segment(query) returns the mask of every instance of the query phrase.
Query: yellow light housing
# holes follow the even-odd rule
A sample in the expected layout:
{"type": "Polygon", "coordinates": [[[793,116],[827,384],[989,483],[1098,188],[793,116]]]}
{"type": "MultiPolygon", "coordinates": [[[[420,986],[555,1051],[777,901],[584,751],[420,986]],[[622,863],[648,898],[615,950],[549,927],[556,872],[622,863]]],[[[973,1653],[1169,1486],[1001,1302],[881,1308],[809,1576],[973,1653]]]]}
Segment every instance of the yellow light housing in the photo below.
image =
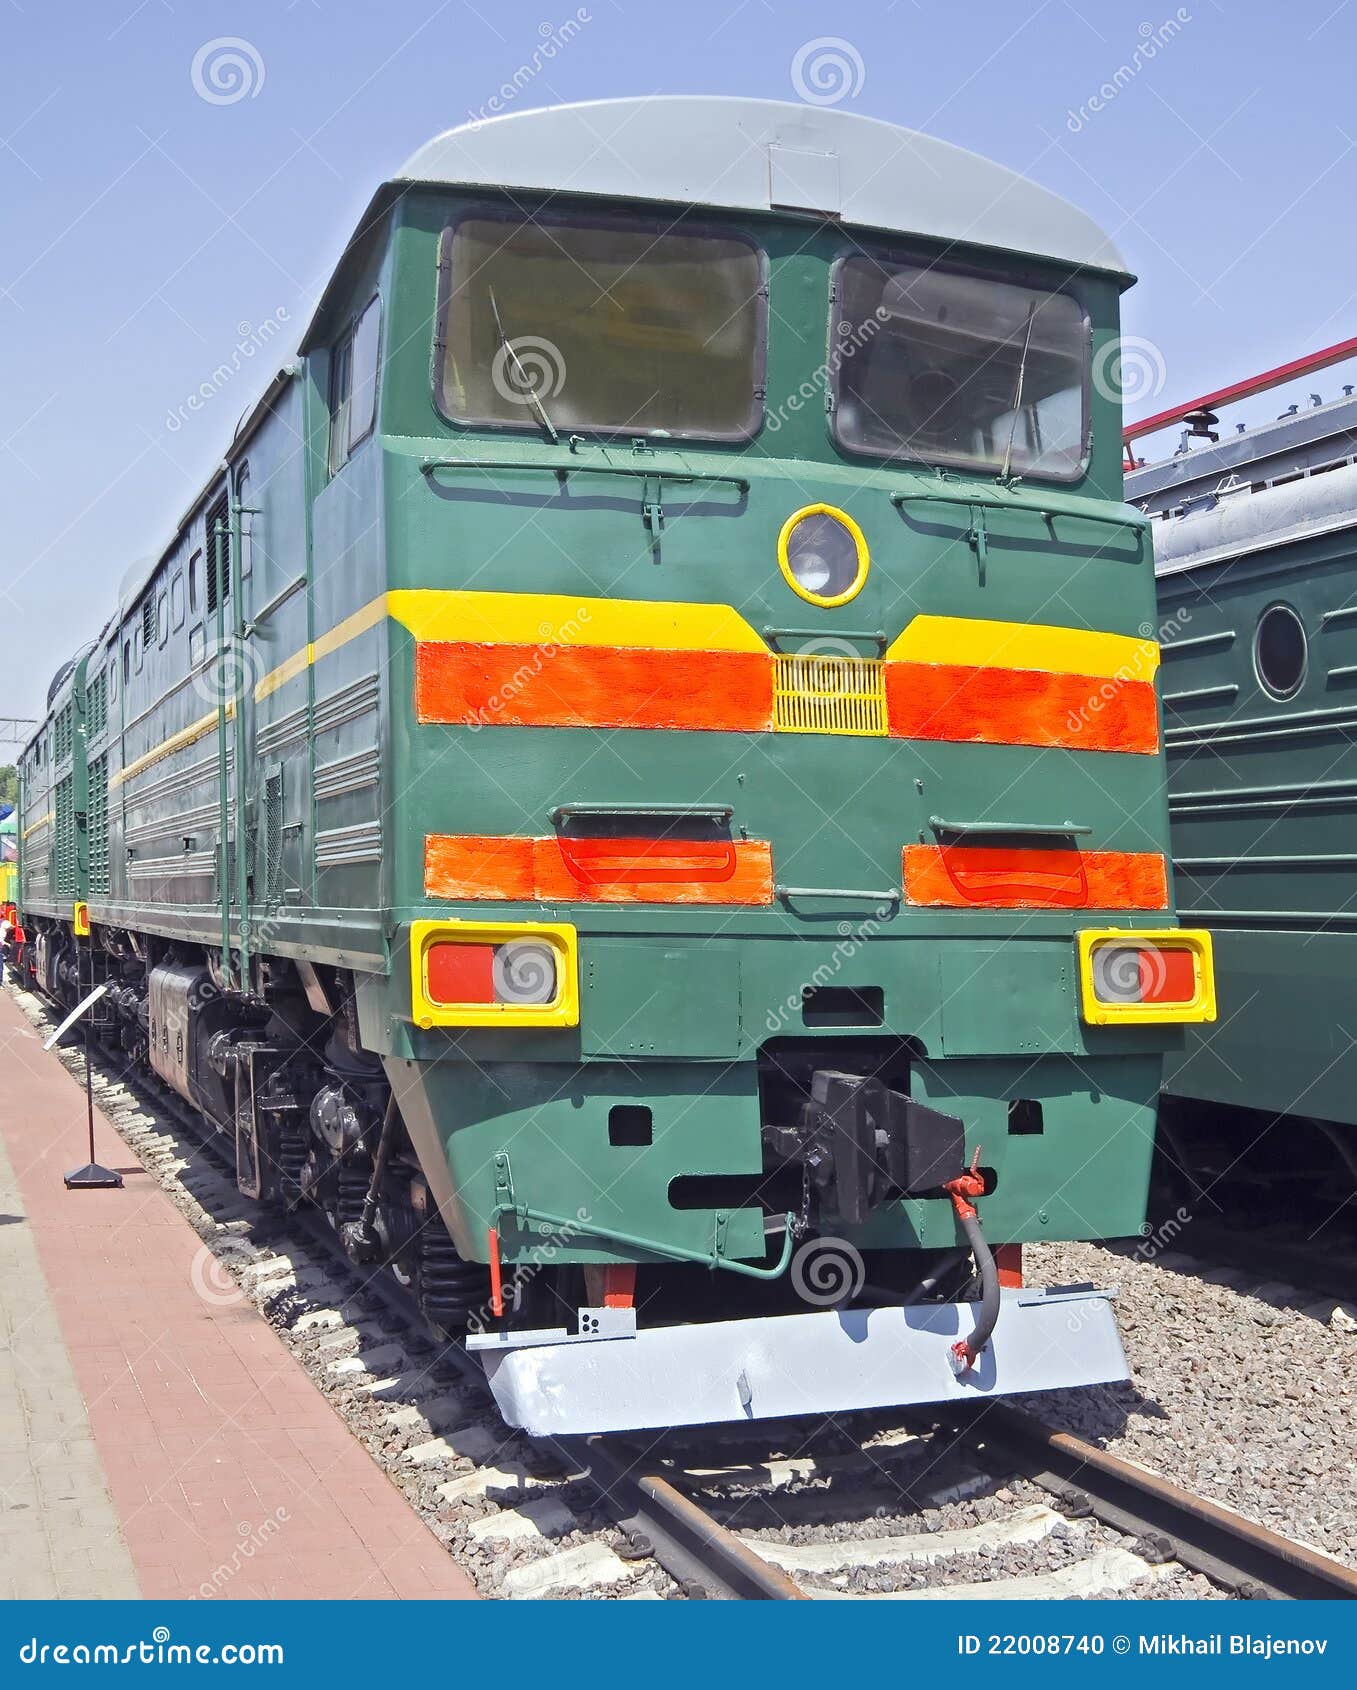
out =
{"type": "Polygon", "coordinates": [[[79,901],[74,904],[73,913],[73,929],[76,937],[89,937],[91,929],[87,902],[79,901]]]}
{"type": "Polygon", "coordinates": [[[818,502],[798,509],[785,521],[778,538],[778,563],[790,588],[808,603],[831,608],[848,602],[858,594],[867,578],[870,560],[866,539],[859,525],[842,509],[818,502]]]}
{"type": "Polygon", "coordinates": [[[577,928],[569,924],[420,921],[410,924],[411,1016],[417,1026],[427,1029],[440,1026],[570,1027],[579,1024],[577,928]]]}
{"type": "Polygon", "coordinates": [[[1077,936],[1082,1018],[1092,1025],[1195,1023],[1213,1022],[1217,1015],[1211,934],[1206,930],[1167,929],[1106,929],[1081,931],[1077,936]]]}

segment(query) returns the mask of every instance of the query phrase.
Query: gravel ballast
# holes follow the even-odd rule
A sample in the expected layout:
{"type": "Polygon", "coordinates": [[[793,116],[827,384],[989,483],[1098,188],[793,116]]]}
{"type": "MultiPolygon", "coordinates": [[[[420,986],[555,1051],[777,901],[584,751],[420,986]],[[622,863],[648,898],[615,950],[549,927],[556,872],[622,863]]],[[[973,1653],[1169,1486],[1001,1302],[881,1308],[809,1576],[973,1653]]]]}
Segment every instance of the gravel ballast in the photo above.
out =
{"type": "Polygon", "coordinates": [[[1357,1413],[1357,1336],[1348,1310],[1306,1292],[1172,1253],[1150,1261],[1130,1251],[1070,1243],[1026,1247],[1024,1269],[1029,1284],[1093,1283],[1118,1289],[1116,1312],[1132,1371],[1130,1382],[1079,1391],[1034,1394],[1014,1402],[1053,1426],[1077,1434],[1271,1528],[1357,1566],[1357,1471],[1352,1452],[1357,1413]]]}

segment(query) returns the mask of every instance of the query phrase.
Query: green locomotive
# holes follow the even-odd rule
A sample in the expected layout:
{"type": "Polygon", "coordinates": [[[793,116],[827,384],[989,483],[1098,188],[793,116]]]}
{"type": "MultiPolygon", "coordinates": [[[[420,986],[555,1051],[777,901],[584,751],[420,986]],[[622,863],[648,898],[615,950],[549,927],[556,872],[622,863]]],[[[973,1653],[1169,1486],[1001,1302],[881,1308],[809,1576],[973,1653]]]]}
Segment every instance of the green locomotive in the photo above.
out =
{"type": "Polygon", "coordinates": [[[380,188],[334,272],[293,367],[279,371],[165,549],[127,579],[113,620],[61,679],[23,766],[23,903],[42,989],[64,999],[106,977],[105,1029],[233,1138],[243,1191],[321,1204],[355,1257],[390,1264],[440,1325],[469,1331],[507,1417],[538,1432],[676,1424],[1076,1385],[1125,1375],[1107,1295],[1022,1287],[1022,1242],[1132,1234],[1142,1224],[1163,1052],[1215,1009],[1208,942],[1171,915],[1148,525],[1121,503],[1120,403],[1106,381],[1127,274],[1109,240],[1077,210],[1004,169],[924,136],[836,111],[739,100],[670,97],[530,111],[449,132],[380,188]]]}

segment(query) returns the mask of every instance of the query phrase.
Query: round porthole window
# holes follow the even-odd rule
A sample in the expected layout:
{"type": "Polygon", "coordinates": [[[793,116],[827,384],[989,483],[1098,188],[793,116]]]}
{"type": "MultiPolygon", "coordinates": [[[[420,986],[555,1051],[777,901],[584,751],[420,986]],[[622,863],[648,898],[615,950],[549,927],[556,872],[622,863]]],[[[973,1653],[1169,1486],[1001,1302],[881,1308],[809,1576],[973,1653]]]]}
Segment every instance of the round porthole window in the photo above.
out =
{"type": "Polygon", "coordinates": [[[783,524],[778,543],[779,564],[789,585],[800,597],[816,605],[831,607],[848,602],[862,589],[869,566],[868,546],[860,528],[846,513],[828,505],[810,505],[796,512],[783,524]]]}
{"type": "Polygon", "coordinates": [[[1306,672],[1308,648],[1304,626],[1296,612],[1289,605],[1277,604],[1266,609],[1259,620],[1254,640],[1254,659],[1257,676],[1264,689],[1276,699],[1290,698],[1299,690],[1306,672]]]}

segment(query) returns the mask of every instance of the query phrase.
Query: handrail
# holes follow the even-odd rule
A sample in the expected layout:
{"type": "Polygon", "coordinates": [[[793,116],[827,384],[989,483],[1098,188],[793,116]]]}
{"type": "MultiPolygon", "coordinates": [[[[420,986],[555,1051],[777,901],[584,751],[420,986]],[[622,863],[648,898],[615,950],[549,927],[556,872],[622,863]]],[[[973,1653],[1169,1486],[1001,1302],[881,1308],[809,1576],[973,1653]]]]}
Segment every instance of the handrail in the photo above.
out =
{"type": "Polygon", "coordinates": [[[1063,517],[1131,530],[1139,535],[1147,525],[1143,518],[1134,518],[1062,505],[1024,503],[1014,500],[999,499],[977,492],[954,492],[928,490],[918,491],[897,491],[890,495],[890,502],[898,507],[913,502],[935,502],[982,508],[989,511],[1011,511],[1036,515],[1051,523],[1057,518],[1063,517]]]}
{"type": "Polygon", "coordinates": [[[928,825],[936,833],[945,833],[978,837],[989,837],[1015,835],[1030,836],[1084,836],[1093,834],[1092,826],[1068,821],[1057,823],[1022,823],[999,821],[952,821],[935,815],[928,818],[928,825]]]}
{"type": "Polygon", "coordinates": [[[984,584],[989,551],[988,515],[1000,510],[1034,515],[1045,521],[1054,534],[1055,519],[1062,517],[1128,530],[1142,540],[1146,522],[1105,512],[1092,512],[1064,506],[1029,504],[986,496],[978,493],[929,490],[901,491],[890,494],[890,503],[901,510],[910,503],[929,502],[964,507],[970,515],[970,526],[966,535],[967,542],[976,553],[980,584],[984,584]]]}
{"type": "Polygon", "coordinates": [[[882,901],[899,903],[903,897],[899,889],[872,890],[816,887],[801,887],[778,884],[774,888],[774,896],[781,901],[815,897],[853,901],[882,901]]]}
{"type": "Polygon", "coordinates": [[[714,1248],[709,1252],[696,1251],[623,1232],[576,1217],[562,1217],[509,1201],[499,1204],[491,1211],[490,1226],[496,1229],[502,1217],[511,1216],[520,1223],[531,1222],[569,1233],[581,1233],[617,1244],[673,1259],[726,1270],[757,1279],[770,1280],[781,1277],[790,1262],[795,1240],[796,1217],[791,1213],[785,1214],[782,1253],[776,1264],[762,1267],[726,1258],[714,1248]]]}
{"type": "Polygon", "coordinates": [[[709,820],[722,824],[730,823],[734,813],[730,805],[700,804],[581,802],[556,805],[549,814],[553,824],[558,826],[573,817],[592,818],[643,817],[647,818],[709,820]]]}
{"type": "Polygon", "coordinates": [[[420,465],[421,472],[428,476],[438,469],[522,470],[541,472],[562,476],[585,474],[619,475],[642,479],[688,484],[704,482],[733,485],[742,492],[749,492],[750,482],[747,477],[723,472],[680,470],[659,466],[650,466],[485,458],[425,458],[420,465]]]}
{"type": "MultiPolygon", "coordinates": [[[[775,647],[780,641],[790,639],[804,639],[847,642],[859,641],[876,644],[884,652],[889,644],[889,636],[883,632],[822,627],[817,629],[764,627],[761,635],[769,645],[775,647]]],[[[816,652],[795,655],[816,656],[816,652]]]]}

